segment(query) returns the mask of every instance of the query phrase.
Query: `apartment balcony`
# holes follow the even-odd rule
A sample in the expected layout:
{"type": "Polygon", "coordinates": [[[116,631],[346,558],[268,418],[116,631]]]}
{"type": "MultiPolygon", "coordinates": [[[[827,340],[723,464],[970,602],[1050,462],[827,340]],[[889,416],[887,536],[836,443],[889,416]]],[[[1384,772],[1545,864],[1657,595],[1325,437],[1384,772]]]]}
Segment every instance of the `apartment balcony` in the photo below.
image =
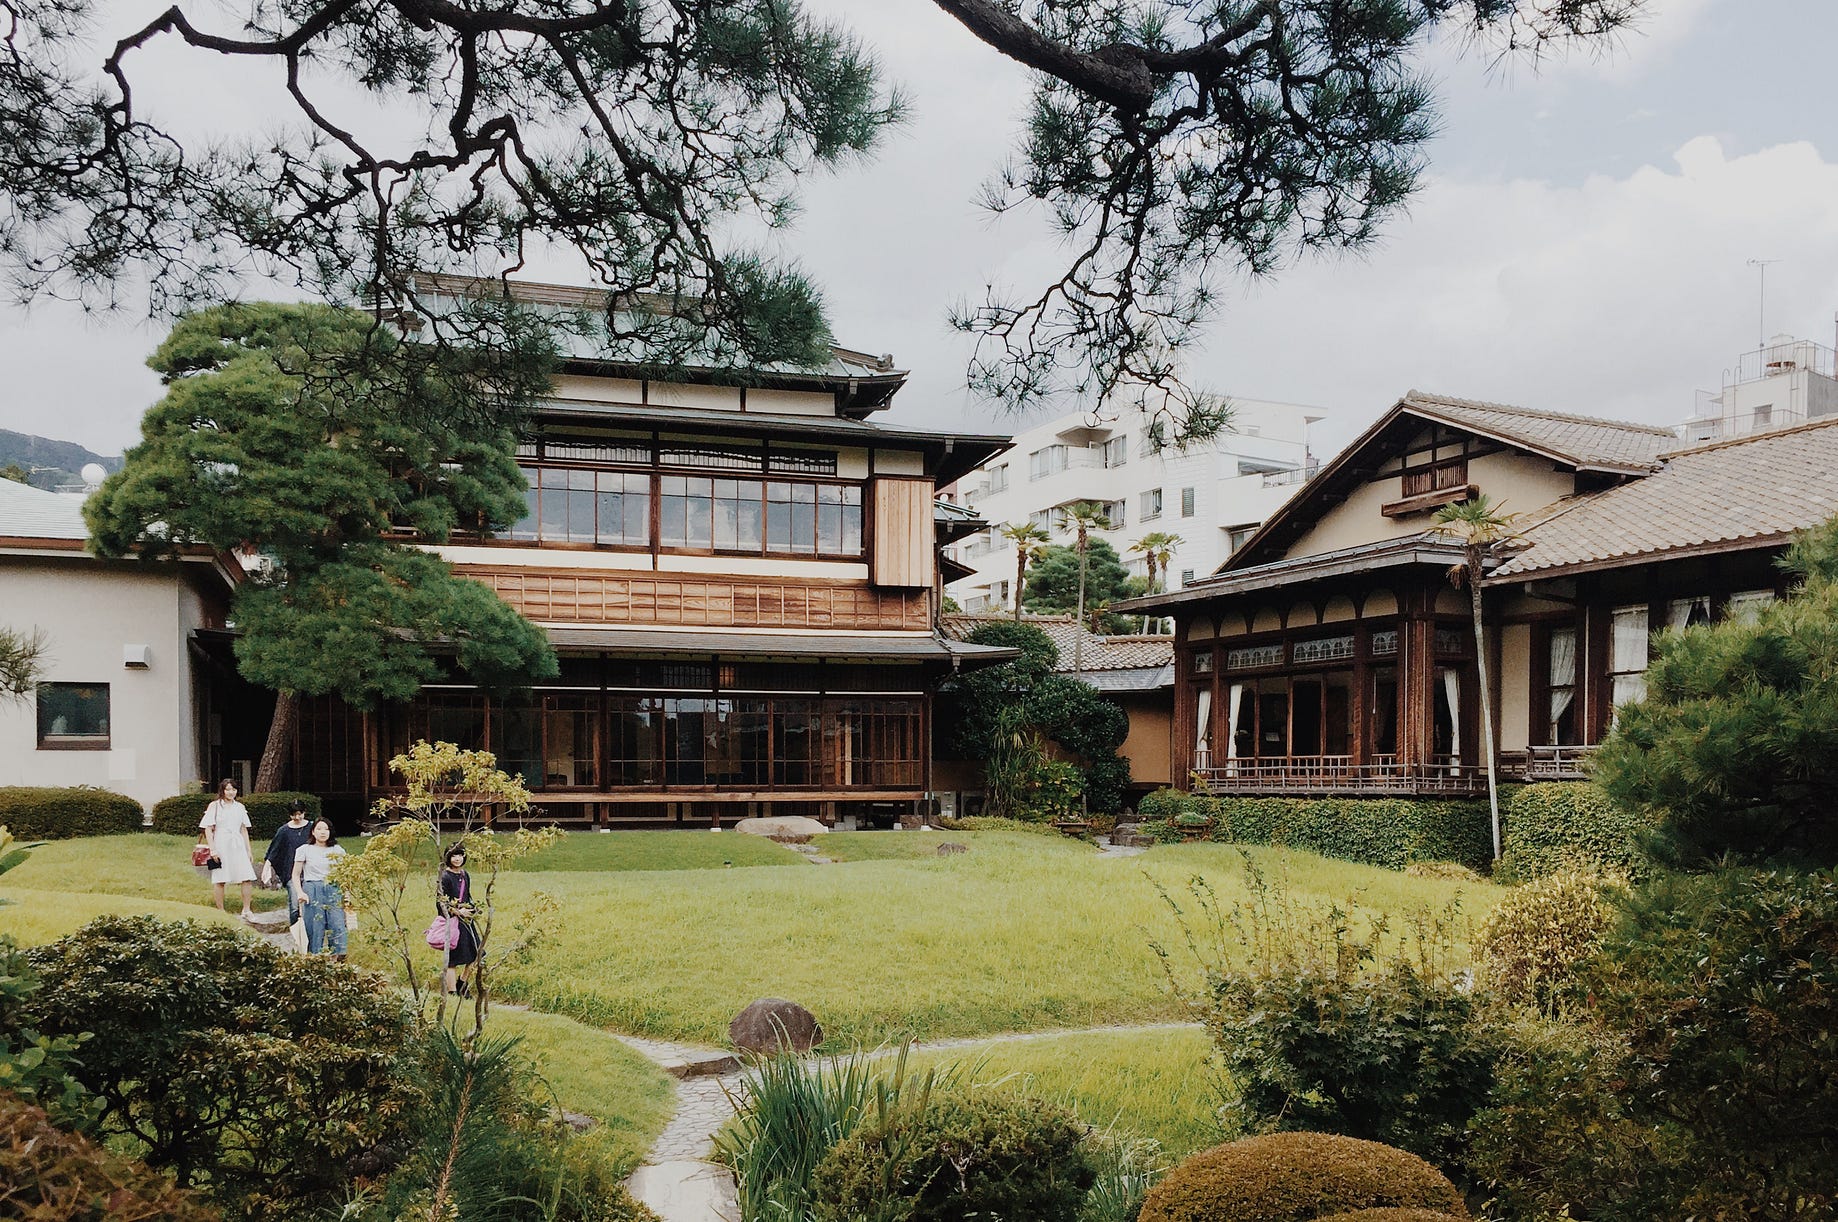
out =
{"type": "Polygon", "coordinates": [[[1193,772],[1198,787],[1214,795],[1340,795],[1359,796],[1436,795],[1469,796],[1486,793],[1485,769],[1461,763],[1450,757],[1440,757],[1427,764],[1406,765],[1395,755],[1379,755],[1357,764],[1351,755],[1301,755],[1228,760],[1216,763],[1202,752],[1193,772]]]}

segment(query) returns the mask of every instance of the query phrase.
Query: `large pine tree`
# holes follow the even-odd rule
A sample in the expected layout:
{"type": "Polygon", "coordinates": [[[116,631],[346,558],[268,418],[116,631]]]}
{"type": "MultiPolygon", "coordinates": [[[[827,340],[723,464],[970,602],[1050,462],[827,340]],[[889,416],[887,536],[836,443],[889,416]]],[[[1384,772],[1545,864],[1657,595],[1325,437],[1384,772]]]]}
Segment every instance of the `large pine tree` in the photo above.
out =
{"type": "Polygon", "coordinates": [[[455,575],[445,561],[406,540],[440,543],[458,529],[501,527],[522,516],[524,487],[510,431],[470,428],[458,422],[502,413],[546,386],[551,355],[540,338],[529,338],[515,366],[495,362],[489,382],[458,353],[417,349],[361,313],[318,305],[249,304],[215,307],[184,317],[149,360],[167,389],[142,420],[142,440],[84,507],[93,549],[101,556],[163,557],[184,546],[253,550],[263,563],[234,596],[235,651],[243,677],[276,693],[277,703],[255,787],[278,788],[300,697],[334,694],[358,706],[409,698],[441,672],[437,652],[486,685],[514,684],[554,673],[556,664],[543,634],[481,584],[455,575]],[[474,401],[488,396],[508,403],[483,411],[474,401]]]}

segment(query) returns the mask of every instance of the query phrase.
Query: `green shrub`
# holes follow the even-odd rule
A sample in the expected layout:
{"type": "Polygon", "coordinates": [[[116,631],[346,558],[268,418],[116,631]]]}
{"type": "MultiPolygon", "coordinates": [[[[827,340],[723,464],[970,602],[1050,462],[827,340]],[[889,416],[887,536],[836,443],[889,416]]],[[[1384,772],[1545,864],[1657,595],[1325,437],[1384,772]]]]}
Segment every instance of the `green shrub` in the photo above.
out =
{"type": "Polygon", "coordinates": [[[1838,1127],[1838,926],[1838,872],[1797,873],[1729,870],[1706,877],[1657,880],[1633,896],[1627,914],[1584,977],[1602,1024],[1630,1049],[1621,1104],[1631,1118],[1677,1146],[1658,1160],[1653,1191],[1633,1203],[1648,1217],[1830,1218],[1838,1209],[1838,1182],[1832,1174],[1838,1127]]]}
{"type": "Polygon", "coordinates": [[[1474,949],[1486,984],[1510,1001],[1554,1011],[1575,998],[1577,970],[1598,951],[1616,913],[1604,894],[1602,880],[1590,874],[1565,868],[1513,890],[1487,915],[1474,949]]]}
{"type": "Polygon", "coordinates": [[[889,1070],[877,1070],[868,1054],[857,1052],[820,1061],[784,1056],[767,1058],[751,1067],[737,1101],[735,1117],[715,1135],[715,1157],[734,1171],[742,1222],[763,1222],[809,1218],[815,1168],[870,1115],[886,1115],[903,1107],[922,1107],[936,1089],[955,1086],[956,1067],[933,1069],[909,1079],[904,1047],[889,1070]]]}
{"type": "Polygon", "coordinates": [[[1416,861],[1450,861],[1485,870],[1491,863],[1491,833],[1486,802],[1447,800],[1224,797],[1159,790],[1142,798],[1137,811],[1146,819],[1145,832],[1165,842],[1164,824],[1177,823],[1184,814],[1214,820],[1210,837],[1214,842],[1280,845],[1399,870],[1416,861]]]}
{"type": "Polygon", "coordinates": [[[935,820],[935,825],[942,830],[955,831],[1005,831],[1033,833],[1057,839],[1063,837],[1062,833],[1047,824],[995,816],[966,816],[962,817],[942,817],[935,820]]]}
{"type": "Polygon", "coordinates": [[[1206,1150],[1177,1165],[1149,1193],[1139,1216],[1140,1222],[1309,1222],[1329,1214],[1369,1208],[1425,1209],[1433,1215],[1466,1220],[1468,1216],[1460,1191],[1434,1167],[1408,1152],[1373,1142],[1319,1133],[1292,1132],[1248,1138],[1206,1150]]]}
{"type": "Polygon", "coordinates": [[[402,999],[381,980],[316,956],[286,955],[229,927],[135,917],[98,919],[67,938],[28,952],[43,987],[27,999],[23,1016],[48,1037],[94,1033],[84,1044],[75,1076],[105,1104],[99,1123],[103,1136],[131,1138],[149,1164],[172,1172],[185,1184],[207,1182],[218,1205],[247,1216],[301,1216],[344,1184],[353,1163],[400,1139],[416,1108],[417,1055],[413,1021],[402,999]]]}
{"type": "Polygon", "coordinates": [[[1505,1027],[1503,1051],[1487,1107],[1477,1114],[1469,1132],[1468,1169],[1475,1183],[1492,1197],[1493,1216],[1515,1219],[1589,1218],[1595,1222],[1644,1222],[1653,1217],[1678,1216],[1649,1211],[1643,1188],[1665,1143],[1655,1130],[1631,1120],[1623,1103],[1629,1052],[1621,1039],[1592,1025],[1523,1015],[1505,1027]]]}
{"type": "Polygon", "coordinates": [[[835,1147],[816,1168],[812,1181],[813,1222],[955,1222],[967,1218],[998,1218],[1008,1222],[1062,1222],[1075,1217],[1095,1175],[1082,1144],[1082,1130],[1071,1113],[1056,1105],[1003,1092],[978,1092],[935,1095],[923,1106],[892,1109],[872,1119],[835,1147]]]}
{"type": "MultiPolygon", "coordinates": [[[[288,821],[290,804],[296,799],[306,803],[308,821],[316,820],[322,813],[321,799],[306,792],[278,791],[271,793],[245,794],[238,797],[248,811],[252,827],[250,833],[260,855],[260,843],[272,837],[277,829],[288,821]]],[[[186,794],[163,799],[155,804],[152,813],[152,831],[169,834],[195,835],[206,808],[212,799],[210,794],[186,794]]]]}
{"type": "Polygon", "coordinates": [[[1504,855],[1498,873],[1502,881],[1526,881],[1567,867],[1636,880],[1648,874],[1652,865],[1642,846],[1651,829],[1647,821],[1614,801],[1598,785],[1582,782],[1550,782],[1519,787],[1502,803],[1504,855]]]}
{"type": "Polygon", "coordinates": [[[0,826],[6,826],[14,836],[22,840],[59,839],[135,832],[141,830],[144,811],[135,799],[111,791],[83,786],[63,788],[13,786],[0,788],[0,826]]]}
{"type": "Polygon", "coordinates": [[[30,1026],[25,1015],[26,1004],[42,985],[26,956],[10,936],[0,934],[0,1092],[13,1095],[25,1103],[46,1109],[55,1123],[79,1130],[94,1122],[102,1102],[90,1096],[75,1076],[76,1056],[83,1039],[75,1035],[44,1036],[30,1026]]]}
{"type": "Polygon", "coordinates": [[[1355,899],[1322,910],[1291,894],[1280,876],[1273,883],[1247,859],[1244,897],[1223,908],[1202,879],[1190,884],[1195,911],[1211,928],[1185,931],[1184,943],[1197,950],[1206,992],[1189,1000],[1206,1027],[1223,1074],[1239,1088],[1227,1111],[1243,1131],[1299,1130],[1325,1132],[1387,1143],[1446,1167],[1459,1167],[1465,1128],[1486,1099],[1498,1050],[1490,1021],[1456,975],[1456,906],[1415,916],[1400,939],[1386,914],[1363,911],[1355,899]]]}
{"type": "Polygon", "coordinates": [[[1448,1222],[1454,1215],[1429,1209],[1400,1207],[1378,1208],[1357,1210],[1333,1214],[1319,1220],[1319,1222],[1448,1222]]]}
{"type": "Polygon", "coordinates": [[[36,1222],[214,1222],[220,1215],[145,1165],[120,1156],[78,1134],[68,1133],[54,1126],[44,1111],[0,1090],[0,1217],[36,1222]]]}

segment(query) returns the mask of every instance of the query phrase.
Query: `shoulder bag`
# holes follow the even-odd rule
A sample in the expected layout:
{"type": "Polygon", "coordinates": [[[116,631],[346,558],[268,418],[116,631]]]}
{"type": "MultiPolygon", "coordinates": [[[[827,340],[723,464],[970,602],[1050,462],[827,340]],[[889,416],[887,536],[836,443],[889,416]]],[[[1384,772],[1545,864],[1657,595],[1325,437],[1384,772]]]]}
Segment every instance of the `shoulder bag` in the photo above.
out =
{"type": "MultiPolygon", "coordinates": [[[[460,936],[459,917],[455,915],[437,915],[430,924],[425,935],[425,939],[430,947],[444,951],[450,951],[458,947],[460,936]]],[[[460,894],[456,902],[463,903],[465,899],[465,883],[462,879],[460,894]]]]}

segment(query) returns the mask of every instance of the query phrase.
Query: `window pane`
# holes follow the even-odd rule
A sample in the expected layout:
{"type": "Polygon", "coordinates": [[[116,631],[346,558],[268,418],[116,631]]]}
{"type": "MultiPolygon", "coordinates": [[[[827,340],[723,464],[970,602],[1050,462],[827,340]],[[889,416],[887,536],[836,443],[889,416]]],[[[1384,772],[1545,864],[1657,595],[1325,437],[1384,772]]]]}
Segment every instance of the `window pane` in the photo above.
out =
{"type": "Polygon", "coordinates": [[[106,740],[110,732],[110,694],[108,684],[41,683],[35,689],[37,703],[38,737],[41,742],[106,740]]]}
{"type": "Polygon", "coordinates": [[[766,546],[769,551],[791,551],[793,538],[791,496],[791,485],[783,482],[769,482],[766,487],[766,546]]]}
{"type": "Polygon", "coordinates": [[[687,524],[688,546],[703,548],[712,547],[712,529],[713,481],[705,478],[701,479],[692,478],[686,481],[688,487],[687,524]]]}
{"type": "Polygon", "coordinates": [[[795,552],[807,553],[816,551],[816,488],[811,485],[792,485],[791,550],[795,552]]]}
{"type": "Polygon", "coordinates": [[[861,492],[859,487],[845,488],[843,511],[842,534],[842,553],[848,555],[859,555],[862,550],[862,525],[861,492]]]}
{"type": "Polygon", "coordinates": [[[687,540],[687,503],[686,492],[687,478],[678,476],[664,476],[659,480],[660,492],[660,541],[663,546],[684,547],[687,540]]]}
{"type": "Polygon", "coordinates": [[[843,507],[839,504],[820,504],[818,508],[818,551],[827,554],[836,554],[842,550],[842,524],[843,507]]]}
{"type": "Polygon", "coordinates": [[[648,543],[648,507],[649,477],[625,473],[599,473],[597,540],[603,544],[637,546],[648,543]]]}
{"type": "Polygon", "coordinates": [[[739,526],[740,482],[732,480],[715,480],[714,485],[714,500],[712,542],[714,549],[733,550],[739,546],[739,526]]]}
{"type": "Polygon", "coordinates": [[[594,473],[586,470],[569,470],[568,474],[567,514],[567,540],[575,542],[593,542],[595,537],[594,516],[595,510],[594,473]]]}
{"type": "Polygon", "coordinates": [[[562,469],[546,468],[540,471],[540,480],[543,493],[541,504],[540,537],[546,540],[564,540],[568,538],[569,501],[568,486],[568,472],[562,469]]]}
{"type": "Polygon", "coordinates": [[[543,782],[546,787],[579,788],[593,787],[597,784],[596,745],[599,718],[596,697],[546,697],[543,731],[544,755],[543,782]]]}
{"type": "Polygon", "coordinates": [[[659,778],[659,712],[656,700],[644,698],[621,699],[609,702],[609,785],[616,786],[656,784],[659,778]]]}
{"type": "Polygon", "coordinates": [[[493,709],[491,749],[496,756],[498,768],[508,774],[521,776],[530,787],[541,789],[544,784],[541,763],[539,734],[540,728],[537,711],[530,704],[521,703],[514,705],[499,704],[493,709]]]}

